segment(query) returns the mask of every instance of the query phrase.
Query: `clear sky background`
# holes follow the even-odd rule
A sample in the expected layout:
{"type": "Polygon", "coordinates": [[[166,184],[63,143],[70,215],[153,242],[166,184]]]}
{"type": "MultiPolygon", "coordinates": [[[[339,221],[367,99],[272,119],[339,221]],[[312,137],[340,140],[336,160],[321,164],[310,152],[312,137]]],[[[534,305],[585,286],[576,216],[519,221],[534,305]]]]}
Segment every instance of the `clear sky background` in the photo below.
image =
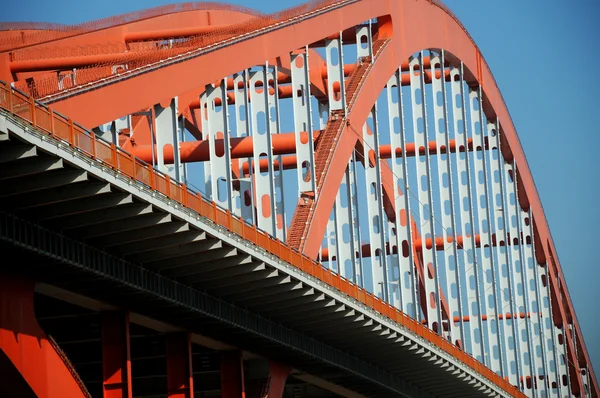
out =
{"type": "MultiPolygon", "coordinates": [[[[596,119],[600,111],[600,79],[598,73],[600,62],[600,3],[596,0],[514,0],[492,1],[470,0],[443,0],[465,26],[480,48],[493,73],[502,92],[521,140],[541,198],[588,350],[596,371],[600,376],[600,319],[597,306],[600,302],[600,263],[596,246],[600,246],[598,227],[600,223],[599,197],[600,189],[600,167],[598,145],[599,128],[596,119]]],[[[95,1],[65,0],[22,0],[5,2],[0,21],[38,21],[73,24],[178,1],[160,0],[109,0],[95,1]]],[[[298,0],[231,0],[227,2],[270,12],[303,2],[298,0]]]]}

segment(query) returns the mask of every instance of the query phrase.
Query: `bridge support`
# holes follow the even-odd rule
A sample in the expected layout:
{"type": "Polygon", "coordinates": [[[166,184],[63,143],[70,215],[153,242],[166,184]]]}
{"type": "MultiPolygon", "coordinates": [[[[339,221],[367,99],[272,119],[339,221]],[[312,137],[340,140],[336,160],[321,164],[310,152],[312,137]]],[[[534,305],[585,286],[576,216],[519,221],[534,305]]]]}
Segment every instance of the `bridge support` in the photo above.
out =
{"type": "Polygon", "coordinates": [[[106,312],[102,314],[102,350],[103,372],[103,394],[104,398],[132,398],[131,370],[130,344],[129,323],[129,314],[122,312],[106,312]]]}
{"type": "Polygon", "coordinates": [[[291,370],[288,366],[284,365],[274,362],[269,362],[269,384],[267,396],[270,398],[279,398],[283,397],[284,390],[286,381],[289,375],[291,370]]]}
{"type": "Polygon", "coordinates": [[[3,380],[7,381],[10,374],[20,374],[24,383],[11,383],[0,383],[0,395],[5,394],[22,397],[35,396],[42,398],[77,397],[85,397],[82,387],[76,379],[74,371],[68,363],[66,358],[45,334],[38,324],[34,311],[34,282],[14,276],[0,275],[0,373],[3,380]],[[18,391],[14,391],[17,385],[23,386],[18,391]],[[12,390],[5,392],[5,387],[12,390]],[[2,384],[12,384],[6,387],[2,384]]]}
{"type": "Polygon", "coordinates": [[[174,333],[166,336],[167,368],[167,372],[168,398],[194,398],[191,348],[191,338],[189,333],[174,333]]]}
{"type": "Polygon", "coordinates": [[[244,373],[242,351],[227,351],[220,354],[221,370],[221,394],[222,398],[245,398],[244,373]]]}

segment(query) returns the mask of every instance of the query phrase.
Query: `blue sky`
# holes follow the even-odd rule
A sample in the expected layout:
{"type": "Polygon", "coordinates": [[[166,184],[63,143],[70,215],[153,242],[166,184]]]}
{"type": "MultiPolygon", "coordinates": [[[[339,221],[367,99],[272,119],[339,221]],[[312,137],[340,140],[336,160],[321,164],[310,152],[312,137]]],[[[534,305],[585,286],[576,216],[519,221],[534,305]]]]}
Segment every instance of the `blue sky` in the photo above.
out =
{"type": "MultiPolygon", "coordinates": [[[[594,225],[600,225],[600,211],[597,206],[600,186],[600,167],[596,155],[598,127],[593,121],[600,110],[598,95],[600,79],[594,74],[600,64],[600,54],[598,50],[600,3],[593,0],[580,0],[576,2],[532,0],[481,1],[477,0],[445,0],[473,37],[491,68],[502,92],[520,137],[541,198],[585,340],[597,373],[600,374],[600,319],[596,314],[600,293],[597,283],[600,279],[600,268],[595,251],[597,233],[594,225]]],[[[22,0],[5,3],[1,19],[5,21],[39,21],[72,24],[173,2],[162,0],[109,0],[83,3],[77,0],[22,0]]],[[[268,12],[301,3],[297,0],[232,0],[228,2],[268,12]]]]}

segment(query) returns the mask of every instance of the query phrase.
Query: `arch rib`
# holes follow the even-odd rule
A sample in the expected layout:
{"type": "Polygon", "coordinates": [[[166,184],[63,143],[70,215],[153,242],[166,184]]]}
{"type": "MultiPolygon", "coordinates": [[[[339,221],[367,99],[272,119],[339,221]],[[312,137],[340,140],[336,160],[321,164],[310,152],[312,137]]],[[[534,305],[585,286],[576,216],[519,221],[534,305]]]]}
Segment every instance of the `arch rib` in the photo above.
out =
{"type": "Polygon", "coordinates": [[[94,109],[104,107],[108,114],[118,116],[136,111],[218,80],[226,75],[280,56],[312,42],[360,23],[366,19],[389,15],[389,23],[393,30],[392,37],[382,46],[357,88],[355,99],[350,101],[348,113],[337,120],[330,130],[335,131],[336,143],[329,156],[319,155],[325,160],[319,166],[317,196],[308,200],[307,205],[298,209],[305,221],[294,224],[295,243],[304,254],[316,259],[331,210],[345,170],[368,114],[386,82],[406,57],[423,49],[433,48],[446,50],[467,67],[466,76],[468,83],[481,86],[484,111],[489,120],[499,121],[504,159],[514,163],[520,203],[525,211],[531,210],[536,239],[536,253],[539,264],[548,266],[549,281],[555,324],[567,332],[563,337],[566,344],[573,392],[584,395],[580,366],[589,370],[593,389],[592,396],[599,396],[599,389],[575,314],[534,182],[508,111],[490,70],[478,49],[456,18],[439,4],[423,0],[412,2],[384,2],[376,0],[343,1],[339,6],[316,17],[310,17],[263,34],[258,34],[224,48],[219,48],[185,60],[156,68],[118,80],[98,84],[91,89],[63,99],[55,104],[55,109],[67,114],[81,116],[80,122],[88,126],[95,126],[94,109]]]}
{"type": "Polygon", "coordinates": [[[358,131],[365,122],[369,111],[386,82],[406,57],[422,49],[431,48],[445,49],[466,66],[468,83],[482,86],[483,111],[490,120],[499,120],[504,158],[508,161],[514,159],[518,184],[519,200],[525,211],[531,209],[536,228],[542,244],[539,249],[543,254],[541,264],[549,267],[550,285],[555,311],[555,323],[559,326],[569,325],[573,327],[576,338],[566,331],[563,336],[567,349],[572,391],[576,396],[584,392],[580,366],[584,363],[590,374],[594,396],[600,396],[600,391],[587,350],[582,346],[578,352],[574,344],[584,341],[575,315],[560,265],[556,260],[555,249],[539,197],[520,142],[503,98],[490,70],[476,45],[454,16],[441,6],[425,2],[405,3],[391,3],[386,11],[391,17],[393,25],[393,37],[375,61],[357,92],[356,100],[342,123],[342,130],[330,160],[323,171],[323,179],[318,186],[319,194],[308,208],[296,210],[309,215],[304,223],[296,224],[292,227],[304,229],[289,232],[303,238],[298,246],[303,253],[312,258],[317,257],[325,230],[329,213],[333,205],[337,191],[342,179],[344,167],[351,155],[358,131]],[[548,264],[547,257],[554,260],[548,264]]]}

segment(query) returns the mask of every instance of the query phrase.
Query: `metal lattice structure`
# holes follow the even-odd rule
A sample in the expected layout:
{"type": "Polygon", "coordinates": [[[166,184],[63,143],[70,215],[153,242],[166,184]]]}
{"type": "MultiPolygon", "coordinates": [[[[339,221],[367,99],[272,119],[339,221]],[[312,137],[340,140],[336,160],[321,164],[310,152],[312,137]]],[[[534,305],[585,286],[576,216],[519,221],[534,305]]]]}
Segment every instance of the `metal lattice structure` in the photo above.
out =
{"type": "MultiPolygon", "coordinates": [[[[437,1],[319,0],[269,15],[246,9],[207,3],[191,3],[154,9],[75,26],[25,24],[0,26],[0,76],[5,82],[0,93],[0,143],[0,158],[7,164],[25,155],[7,143],[16,139],[53,156],[111,185],[88,196],[122,190],[115,207],[134,197],[156,208],[155,197],[168,204],[157,217],[126,228],[100,215],[94,227],[73,226],[96,256],[115,255],[126,269],[129,261],[187,286],[203,282],[189,266],[204,251],[190,244],[212,235],[214,262],[242,258],[258,270],[241,289],[211,286],[224,301],[252,300],[259,289],[302,289],[330,294],[352,326],[371,327],[364,314],[380,316],[385,333],[372,329],[373,334],[395,336],[397,345],[422,344],[433,365],[459,372],[489,395],[598,397],[600,392],[573,308],[540,201],[517,134],[494,78],[475,43],[452,13],[437,1]],[[158,242],[143,233],[187,247],[159,252],[158,242]],[[211,228],[192,223],[206,219],[211,228]]],[[[55,201],[37,202],[14,187],[1,192],[8,199],[2,202],[3,240],[60,257],[52,248],[22,240],[16,225],[52,240],[70,228],[53,229],[37,222],[48,208],[60,212],[49,204],[73,199],[59,192],[55,201]],[[37,216],[20,216],[21,209],[32,208],[37,216]]],[[[411,372],[389,370],[383,362],[377,366],[411,384],[411,372]]],[[[260,396],[275,396],[275,383],[271,375],[260,396]]],[[[331,348],[352,353],[356,346],[348,349],[331,339],[331,348]]],[[[427,382],[415,376],[415,388],[427,391],[427,382]]],[[[62,359],[69,363],[66,354],[50,339],[62,359]]],[[[257,312],[270,317],[277,306],[257,312]]],[[[175,299],[187,306],[188,293],[175,299]]],[[[432,394],[450,390],[442,383],[432,394]]]]}

